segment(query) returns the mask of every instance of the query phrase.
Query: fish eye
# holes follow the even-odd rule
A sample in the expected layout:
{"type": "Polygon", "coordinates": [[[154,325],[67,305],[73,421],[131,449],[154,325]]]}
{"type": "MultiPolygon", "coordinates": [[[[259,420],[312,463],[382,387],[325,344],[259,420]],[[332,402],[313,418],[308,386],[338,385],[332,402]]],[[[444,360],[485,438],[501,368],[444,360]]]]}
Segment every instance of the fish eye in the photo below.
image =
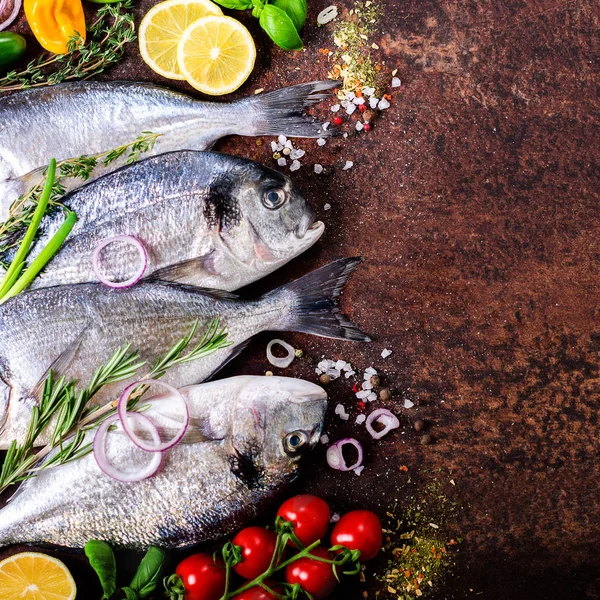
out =
{"type": "Polygon", "coordinates": [[[267,191],[266,191],[263,197],[263,203],[267,209],[274,210],[280,208],[285,202],[286,198],[286,194],[284,190],[280,188],[273,188],[267,191]]]}
{"type": "Polygon", "coordinates": [[[302,431],[295,431],[290,433],[285,437],[284,442],[284,446],[285,450],[288,454],[292,454],[298,452],[308,441],[308,436],[302,431]]]}

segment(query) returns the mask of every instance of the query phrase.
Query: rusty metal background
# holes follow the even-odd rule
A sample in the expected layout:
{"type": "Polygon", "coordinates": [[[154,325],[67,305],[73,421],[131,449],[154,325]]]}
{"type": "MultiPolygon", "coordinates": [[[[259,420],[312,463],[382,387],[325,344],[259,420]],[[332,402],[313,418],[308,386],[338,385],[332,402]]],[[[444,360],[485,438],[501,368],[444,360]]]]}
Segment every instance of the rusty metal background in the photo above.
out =
{"type": "MultiPolygon", "coordinates": [[[[599,5],[592,0],[507,0],[500,2],[465,0],[386,0],[380,33],[375,36],[384,70],[397,69],[403,86],[394,92],[392,106],[369,133],[336,140],[319,149],[314,141],[299,144],[308,152],[294,178],[328,226],[321,243],[281,272],[251,288],[255,294],[340,256],[361,255],[366,259],[344,294],[345,309],[376,339],[371,345],[355,345],[298,335],[285,337],[308,354],[285,372],[314,379],[314,362],[324,355],[380,369],[393,394],[390,404],[401,416],[401,430],[374,444],[361,431],[331,415],[327,429],[332,438],[350,432],[365,442],[368,466],[360,477],[330,471],[320,449],[296,488],[323,494],[337,511],[365,506],[383,513],[398,499],[400,506],[436,478],[459,507],[448,529],[465,540],[456,554],[455,573],[429,595],[434,599],[456,598],[576,600],[600,596],[598,456],[600,238],[599,5]],[[423,418],[434,443],[423,447],[411,423],[423,418]],[[328,167],[326,175],[316,176],[310,167],[316,161],[328,167]],[[385,361],[379,357],[384,346],[394,351],[385,361]],[[355,162],[351,171],[340,170],[346,159],[355,162]],[[398,467],[407,464],[411,481],[398,467]],[[416,406],[403,409],[405,398],[416,406]]],[[[259,58],[252,79],[233,97],[326,76],[329,65],[317,48],[331,47],[331,29],[313,27],[318,13],[330,0],[310,0],[305,52],[287,53],[274,48],[249,17],[243,18],[257,40],[259,58]]],[[[132,47],[125,61],[107,74],[107,78],[167,82],[150,72],[132,47]]],[[[217,149],[274,165],[268,144],[257,146],[255,140],[235,138],[222,141],[217,149]]],[[[224,374],[266,372],[264,334],[224,374]]],[[[97,597],[86,586],[91,572],[77,556],[61,553],[78,578],[81,599],[97,597]]],[[[330,386],[332,402],[352,407],[356,401],[347,383],[337,381],[330,386]]],[[[339,598],[360,598],[364,586],[344,589],[339,598]]],[[[135,13],[142,15],[155,1],[141,0],[135,13]]],[[[173,86],[189,93],[189,86],[175,82],[173,86]]],[[[350,8],[349,0],[335,4],[350,8]]]]}

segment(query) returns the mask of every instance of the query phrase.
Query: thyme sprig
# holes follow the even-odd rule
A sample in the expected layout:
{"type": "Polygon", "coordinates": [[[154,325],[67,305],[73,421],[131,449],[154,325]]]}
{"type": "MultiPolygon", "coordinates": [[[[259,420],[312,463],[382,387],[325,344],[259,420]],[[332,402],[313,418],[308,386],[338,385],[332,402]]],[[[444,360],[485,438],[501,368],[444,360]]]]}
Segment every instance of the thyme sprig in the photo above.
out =
{"type": "Polygon", "coordinates": [[[124,54],[125,46],[136,38],[133,15],[130,11],[133,6],[133,0],[127,0],[117,3],[104,5],[98,10],[96,19],[88,28],[88,43],[83,43],[82,37],[76,33],[69,41],[67,54],[57,55],[46,53],[33,60],[21,71],[12,70],[0,79],[0,92],[6,92],[58,84],[64,81],[86,79],[104,72],[109,66],[119,61],[124,54]]]}
{"type": "MultiPolygon", "coordinates": [[[[49,197],[46,214],[59,209],[69,210],[60,202],[60,197],[64,195],[66,191],[63,179],[74,178],[87,181],[96,167],[100,164],[106,167],[121,157],[125,157],[125,164],[131,164],[139,159],[141,155],[151,151],[161,134],[144,131],[133,141],[113,149],[93,155],[85,155],[56,162],[57,174],[49,197]]],[[[30,224],[41,197],[48,171],[47,167],[40,172],[40,179],[29,191],[22,195],[11,205],[8,217],[4,223],[0,224],[0,254],[4,253],[19,244],[24,230],[30,224]]],[[[0,264],[8,268],[6,261],[0,260],[0,264]]]]}
{"type": "MultiPolygon", "coordinates": [[[[86,387],[78,390],[76,380],[67,381],[65,377],[56,378],[51,370],[44,383],[40,401],[33,409],[25,440],[20,444],[14,439],[8,450],[0,472],[0,494],[9,487],[32,477],[43,470],[70,462],[88,454],[92,448],[92,443],[85,443],[85,432],[96,427],[109,416],[115,413],[118,401],[112,401],[100,407],[89,405],[92,398],[105,386],[136,377],[147,363],[139,359],[138,351],[132,350],[130,344],[126,344],[113,354],[106,364],[98,368],[86,387]],[[39,446],[39,437],[52,425],[50,441],[36,453],[35,448],[39,446]],[[57,451],[47,458],[53,451],[57,451]]],[[[172,367],[199,359],[230,345],[225,328],[220,326],[220,319],[213,319],[201,339],[194,347],[187,351],[197,331],[197,321],[193,326],[189,334],[177,342],[170,350],[160,357],[140,379],[155,379],[161,377],[172,367]]],[[[133,394],[129,403],[129,410],[135,409],[148,386],[140,386],[133,394]]]]}

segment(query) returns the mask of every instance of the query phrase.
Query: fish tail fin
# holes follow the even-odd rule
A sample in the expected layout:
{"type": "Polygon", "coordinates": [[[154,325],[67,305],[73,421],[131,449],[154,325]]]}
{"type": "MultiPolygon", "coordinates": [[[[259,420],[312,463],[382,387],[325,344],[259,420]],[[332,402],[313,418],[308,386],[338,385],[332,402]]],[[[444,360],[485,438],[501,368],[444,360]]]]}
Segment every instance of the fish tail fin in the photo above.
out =
{"type": "Polygon", "coordinates": [[[372,339],[341,313],[337,300],[349,278],[363,259],[354,257],[338,260],[312,272],[267,294],[267,297],[277,297],[285,308],[278,329],[282,331],[294,331],[308,333],[324,337],[347,340],[368,342],[372,339]]]}
{"type": "Polygon", "coordinates": [[[332,81],[316,81],[300,84],[247,98],[240,101],[244,111],[250,111],[250,119],[249,128],[244,131],[238,131],[240,135],[254,136],[269,135],[284,135],[288,137],[310,138],[329,137],[335,134],[335,130],[323,129],[322,124],[314,118],[303,113],[304,109],[321,101],[329,96],[326,92],[336,87],[339,83],[332,81]]]}

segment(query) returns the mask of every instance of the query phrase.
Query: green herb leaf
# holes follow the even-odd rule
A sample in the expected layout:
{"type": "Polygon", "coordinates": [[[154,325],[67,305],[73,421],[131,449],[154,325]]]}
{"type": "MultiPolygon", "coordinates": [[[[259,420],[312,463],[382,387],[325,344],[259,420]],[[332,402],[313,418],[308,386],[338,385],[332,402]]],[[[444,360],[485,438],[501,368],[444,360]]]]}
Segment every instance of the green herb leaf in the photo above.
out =
{"type": "Polygon", "coordinates": [[[281,9],[288,15],[294,24],[298,32],[299,32],[305,23],[307,11],[307,5],[306,0],[274,0],[271,4],[281,9]]]}
{"type": "Polygon", "coordinates": [[[138,594],[139,598],[145,598],[151,594],[156,588],[161,579],[161,573],[166,562],[166,553],[162,550],[156,547],[151,547],[143,558],[131,583],[130,587],[138,594]]]}
{"type": "Polygon", "coordinates": [[[251,8],[253,5],[252,0],[213,0],[218,4],[224,7],[229,9],[240,10],[245,10],[251,8]]]}
{"type": "Polygon", "coordinates": [[[139,600],[139,596],[138,595],[134,590],[129,587],[125,587],[120,590],[125,594],[125,596],[126,600],[139,600]]]}
{"type": "Polygon", "coordinates": [[[111,597],[116,592],[116,565],[114,553],[109,544],[103,541],[91,540],[85,546],[84,551],[92,567],[98,576],[103,590],[103,600],[111,597]]]}
{"type": "Polygon", "coordinates": [[[260,16],[260,24],[272,41],[280,47],[286,50],[299,50],[303,48],[303,43],[299,36],[295,25],[291,18],[287,15],[285,11],[273,5],[267,4],[264,8],[260,16]]]}

